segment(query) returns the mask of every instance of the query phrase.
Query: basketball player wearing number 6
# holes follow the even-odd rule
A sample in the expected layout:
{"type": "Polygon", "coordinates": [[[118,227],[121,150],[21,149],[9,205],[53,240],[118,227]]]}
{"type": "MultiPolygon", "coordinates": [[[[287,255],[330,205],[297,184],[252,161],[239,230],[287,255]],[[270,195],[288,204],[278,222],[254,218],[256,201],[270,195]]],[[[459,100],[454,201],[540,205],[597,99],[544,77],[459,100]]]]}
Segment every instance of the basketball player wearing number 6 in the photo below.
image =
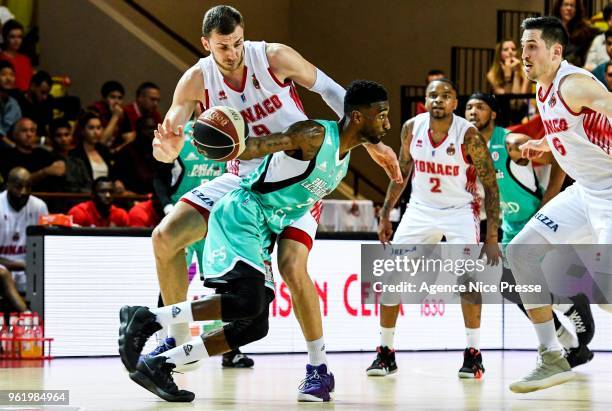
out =
{"type": "MultiPolygon", "coordinates": [[[[394,244],[435,244],[445,236],[448,244],[479,244],[479,217],[476,178],[480,178],[485,190],[485,204],[487,219],[487,237],[482,248],[490,265],[498,265],[501,254],[497,241],[500,207],[498,189],[495,172],[485,140],[471,123],[453,113],[457,106],[457,91],[455,85],[447,79],[433,80],[426,88],[426,107],[428,111],[405,122],[401,132],[400,166],[403,174],[403,183],[390,182],[380,215],[379,238],[383,244],[390,241],[392,233],[389,212],[394,208],[414,168],[411,198],[393,239],[394,244]]],[[[481,306],[478,295],[471,294],[462,297],[462,309],[467,338],[464,361],[459,373],[461,378],[480,378],[484,372],[479,345],[481,306]]],[[[368,376],[383,376],[397,371],[393,342],[400,301],[394,304],[381,304],[381,342],[377,350],[377,357],[367,371],[368,376]]]]}
{"type": "MultiPolygon", "coordinates": [[[[203,22],[202,44],[210,54],[185,72],[177,85],[171,106],[162,125],[158,126],[153,143],[153,152],[156,159],[171,163],[177,156],[183,144],[182,127],[190,118],[197,103],[202,102],[206,108],[222,105],[238,109],[248,123],[250,139],[284,130],[295,122],[307,119],[293,82],[321,95],[326,104],[339,116],[343,117],[343,101],[345,90],[290,47],[280,44],[244,41],[244,21],[238,10],[228,6],[216,6],[206,12],[203,22]]],[[[256,168],[262,162],[261,158],[228,162],[228,172],[212,181],[188,192],[153,232],[153,243],[158,277],[164,304],[172,304],[186,299],[188,286],[187,272],[183,249],[188,245],[206,236],[208,216],[215,202],[238,186],[241,178],[256,168]]],[[[278,265],[281,276],[291,290],[294,312],[306,341],[310,365],[316,366],[327,363],[319,303],[315,287],[307,272],[307,260],[316,233],[321,207],[320,203],[314,205],[308,214],[280,234],[278,245],[278,265]]],[[[381,144],[365,144],[371,156],[395,180],[402,181],[396,155],[390,147],[381,144]]],[[[179,346],[191,337],[185,323],[170,326],[169,334],[179,346]]],[[[305,385],[314,392],[312,385],[305,385]]]]}
{"type": "MultiPolygon", "coordinates": [[[[517,282],[527,282],[531,274],[540,272],[539,263],[550,244],[566,244],[585,236],[590,238],[592,244],[612,244],[612,125],[609,120],[612,115],[612,94],[588,71],[571,65],[562,58],[568,42],[568,35],[561,21],[553,17],[528,18],[522,22],[522,59],[527,78],[537,82],[537,104],[546,132],[545,139],[530,141],[521,146],[523,157],[533,158],[544,152],[550,151],[563,171],[575,180],[574,184],[548,202],[525,226],[509,245],[507,257],[517,282]],[[541,246],[527,248],[533,252],[526,253],[524,244],[541,246]]],[[[535,369],[524,378],[509,385],[513,392],[524,393],[543,389],[569,381],[574,377],[556,335],[550,302],[545,301],[535,304],[524,303],[539,340],[539,360],[535,369]]],[[[523,302],[528,301],[528,295],[522,295],[523,302]]],[[[610,257],[606,251],[601,260],[610,257]]]]}

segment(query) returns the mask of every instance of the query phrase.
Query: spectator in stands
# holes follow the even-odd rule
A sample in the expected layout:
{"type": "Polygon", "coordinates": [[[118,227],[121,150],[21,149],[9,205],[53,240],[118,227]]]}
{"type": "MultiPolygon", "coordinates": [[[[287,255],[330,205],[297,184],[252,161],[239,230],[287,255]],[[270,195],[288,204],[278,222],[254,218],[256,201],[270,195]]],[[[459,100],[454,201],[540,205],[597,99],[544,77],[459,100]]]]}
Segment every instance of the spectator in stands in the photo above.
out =
{"type": "Polygon", "coordinates": [[[61,192],[79,193],[90,192],[92,181],[85,164],[81,158],[70,156],[69,152],[74,148],[72,128],[67,120],[62,118],[51,121],[50,129],[51,139],[54,151],[66,164],[66,171],[64,177],[64,181],[61,192]]]}
{"type": "Polygon", "coordinates": [[[517,52],[517,47],[515,43],[512,39],[506,39],[496,45],[493,63],[486,76],[489,83],[494,94],[523,94],[528,93],[530,85],[529,81],[524,74],[521,60],[517,52]]]}
{"type": "Polygon", "coordinates": [[[24,92],[28,89],[33,72],[33,69],[29,57],[19,52],[23,41],[24,29],[22,25],[15,20],[8,20],[2,27],[2,36],[4,40],[2,52],[0,54],[0,60],[5,60],[10,62],[15,69],[16,77],[16,87],[24,92]]]}
{"type": "Polygon", "coordinates": [[[107,177],[99,177],[93,182],[92,189],[92,200],[80,203],[69,210],[69,213],[73,218],[74,223],[84,227],[110,227],[115,226],[120,227],[129,225],[129,220],[128,213],[122,209],[113,205],[115,188],[112,180],[107,177]]]}
{"type": "Polygon", "coordinates": [[[605,85],[607,84],[606,79],[606,70],[607,64],[612,58],[612,30],[608,30],[605,34],[605,39],[606,49],[608,60],[605,62],[597,66],[592,72],[595,77],[601,82],[605,85]]]}
{"type": "Polygon", "coordinates": [[[106,177],[113,174],[114,159],[108,148],[104,145],[100,143],[102,132],[102,125],[99,115],[93,111],[83,111],[78,119],[75,131],[76,141],[76,148],[70,152],[70,155],[81,159],[87,168],[88,174],[92,181],[100,177],[106,177]]]}
{"type": "Polygon", "coordinates": [[[136,92],[136,100],[130,104],[124,107],[124,116],[120,128],[120,132],[123,138],[127,142],[132,142],[136,135],[136,122],[140,117],[147,116],[152,117],[158,125],[162,120],[162,116],[158,108],[161,97],[160,92],[160,88],[155,84],[151,82],[145,82],[140,85],[136,92]]]}
{"type": "Polygon", "coordinates": [[[8,172],[15,167],[23,167],[31,173],[30,179],[35,191],[61,191],[59,187],[66,171],[66,167],[65,163],[62,159],[45,149],[39,147],[39,139],[37,135],[37,124],[30,119],[24,117],[17,121],[12,132],[11,137],[15,147],[5,152],[0,159],[0,170],[7,181],[8,172]]]}
{"type": "Polygon", "coordinates": [[[115,169],[115,177],[123,182],[126,190],[136,193],[145,194],[153,192],[153,179],[155,175],[155,169],[157,161],[154,159],[152,151],[152,142],[157,124],[153,117],[145,116],[139,118],[136,123],[136,128],[137,135],[135,140],[124,148],[121,152],[116,154],[115,169]]]}
{"type": "Polygon", "coordinates": [[[0,60],[0,140],[3,140],[0,144],[0,151],[7,146],[10,147],[14,147],[14,143],[8,138],[9,131],[17,121],[22,117],[22,113],[18,103],[10,94],[14,87],[14,71],[11,64],[8,62],[0,60]]]}
{"type": "MultiPolygon", "coordinates": [[[[605,63],[609,60],[609,56],[606,50],[606,37],[605,32],[596,36],[593,40],[587,54],[586,62],[584,68],[591,71],[601,64],[605,63]]],[[[603,19],[608,26],[608,30],[612,29],[612,3],[608,3],[602,11],[603,19]]]]}
{"type": "Polygon", "coordinates": [[[609,91],[612,91],[612,60],[607,63],[606,64],[606,82],[604,83],[607,87],[609,91]]]}
{"type": "Polygon", "coordinates": [[[94,103],[89,109],[96,111],[100,115],[100,119],[104,128],[101,141],[106,145],[110,147],[115,145],[117,138],[119,129],[118,125],[123,116],[123,100],[125,93],[123,85],[116,81],[111,80],[104,83],[101,89],[101,95],[102,99],[94,103]]]}
{"type": "MultiPolygon", "coordinates": [[[[18,167],[11,170],[8,175],[7,190],[0,194],[0,218],[2,222],[0,226],[0,263],[3,268],[11,272],[17,291],[24,295],[26,288],[26,230],[27,226],[38,224],[39,218],[48,213],[46,204],[40,199],[31,195],[31,175],[25,168],[18,167]]],[[[23,309],[23,302],[13,296],[13,304],[17,305],[19,309],[23,309]]],[[[0,274],[7,283],[6,278],[0,274]]]]}
{"type": "Polygon", "coordinates": [[[584,9],[582,0],[556,0],[553,6],[553,15],[561,20],[569,35],[569,43],[565,51],[565,59],[571,63],[579,67],[584,66],[588,50],[594,38],[599,32],[595,29],[591,28],[584,15],[584,9]]]}
{"type": "Polygon", "coordinates": [[[129,225],[132,227],[144,227],[153,228],[159,224],[164,215],[163,209],[161,203],[157,197],[153,196],[150,200],[136,203],[129,211],[129,225]]]}
{"type": "Polygon", "coordinates": [[[31,119],[37,123],[39,134],[43,136],[49,136],[49,132],[48,127],[53,118],[54,100],[50,93],[52,85],[52,79],[49,73],[41,70],[36,73],[32,78],[28,90],[24,93],[20,93],[15,96],[20,106],[23,116],[31,119]]]}

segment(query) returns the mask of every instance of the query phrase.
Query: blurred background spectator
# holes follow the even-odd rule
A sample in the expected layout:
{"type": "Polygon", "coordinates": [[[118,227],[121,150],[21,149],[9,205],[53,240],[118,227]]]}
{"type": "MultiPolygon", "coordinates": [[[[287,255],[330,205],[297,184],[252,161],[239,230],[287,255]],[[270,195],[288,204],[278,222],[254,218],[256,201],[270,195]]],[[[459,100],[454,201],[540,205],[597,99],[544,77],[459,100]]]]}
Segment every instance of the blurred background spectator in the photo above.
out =
{"type": "MultiPolygon", "coordinates": [[[[590,71],[599,65],[605,63],[610,59],[605,44],[606,40],[605,31],[594,38],[588,51],[586,61],[584,68],[590,71]]],[[[608,3],[604,8],[602,12],[603,19],[607,26],[607,30],[612,29],[612,3],[608,3]]]]}
{"type": "Polygon", "coordinates": [[[67,120],[61,118],[52,121],[50,128],[50,132],[51,140],[54,152],[58,157],[65,162],[66,171],[64,175],[64,180],[61,192],[80,193],[90,192],[92,181],[85,164],[81,158],[69,155],[70,151],[74,148],[73,133],[72,128],[67,120]]]}
{"type": "Polygon", "coordinates": [[[70,155],[81,159],[85,165],[89,176],[92,181],[100,177],[106,177],[112,174],[114,162],[113,156],[108,148],[100,142],[102,134],[102,125],[99,115],[93,111],[83,111],[78,119],[75,130],[76,144],[76,148],[70,152],[70,155]]]}
{"type": "Polygon", "coordinates": [[[599,32],[590,26],[584,15],[584,8],[582,0],[556,0],[553,6],[553,15],[559,18],[567,30],[569,35],[569,43],[565,52],[565,58],[571,63],[579,67],[584,66],[588,50],[594,38],[599,32]]]}
{"type": "Polygon", "coordinates": [[[48,72],[44,71],[38,71],[31,79],[29,86],[25,92],[18,92],[14,94],[21,108],[22,115],[31,119],[37,123],[39,135],[47,137],[49,133],[48,127],[53,118],[54,100],[50,93],[52,85],[52,79],[48,72]]]}
{"type": "Polygon", "coordinates": [[[113,147],[118,140],[119,124],[123,117],[123,100],[125,93],[123,85],[116,81],[111,80],[104,83],[101,89],[101,100],[95,102],[88,108],[98,113],[104,129],[102,135],[102,142],[109,147],[113,147]]]}
{"type": "Polygon", "coordinates": [[[115,189],[113,181],[107,177],[99,177],[93,182],[92,189],[92,199],[78,204],[69,210],[68,214],[73,217],[73,223],[85,227],[123,227],[129,225],[129,219],[127,211],[114,205],[114,195],[115,189]]]}
{"type": "Polygon", "coordinates": [[[159,104],[161,99],[160,88],[154,82],[144,82],[137,88],[135,101],[124,107],[123,119],[120,126],[120,133],[123,140],[120,144],[127,144],[136,138],[136,122],[140,117],[147,116],[153,118],[156,124],[161,123],[163,118],[159,110],[159,104]]]}
{"type": "Polygon", "coordinates": [[[163,208],[157,196],[153,195],[151,199],[146,201],[138,202],[129,210],[129,225],[132,227],[138,227],[153,228],[159,224],[164,215],[163,208]]]}
{"type": "Polygon", "coordinates": [[[612,58],[612,30],[609,30],[604,33],[605,39],[606,51],[608,59],[604,62],[595,67],[592,72],[595,77],[601,82],[605,85],[607,84],[606,77],[606,70],[607,64],[612,58]]]}
{"type": "Polygon", "coordinates": [[[136,138],[116,155],[114,176],[124,184],[125,189],[134,193],[142,194],[151,193],[153,190],[153,180],[155,173],[155,165],[156,161],[153,156],[152,147],[152,142],[157,124],[156,120],[149,116],[142,116],[136,122],[136,138]]]}
{"type": "Polygon", "coordinates": [[[3,147],[13,147],[14,143],[8,137],[9,132],[13,126],[22,116],[22,112],[16,99],[10,96],[14,89],[14,71],[11,64],[6,61],[0,61],[0,141],[0,152],[3,147]]]}
{"type": "Polygon", "coordinates": [[[24,35],[24,29],[22,25],[15,20],[8,20],[2,27],[2,34],[3,40],[2,51],[0,54],[0,59],[9,61],[15,69],[16,77],[16,87],[25,92],[29,87],[31,78],[33,74],[33,68],[29,57],[24,54],[20,53],[24,35]]]}

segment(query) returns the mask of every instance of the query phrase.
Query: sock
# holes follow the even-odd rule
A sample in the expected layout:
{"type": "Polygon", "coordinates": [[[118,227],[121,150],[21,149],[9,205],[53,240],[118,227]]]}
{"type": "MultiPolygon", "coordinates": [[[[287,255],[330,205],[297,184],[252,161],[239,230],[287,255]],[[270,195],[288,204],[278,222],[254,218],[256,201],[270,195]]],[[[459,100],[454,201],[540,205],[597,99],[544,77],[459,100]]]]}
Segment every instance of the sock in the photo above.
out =
{"type": "Polygon", "coordinates": [[[163,326],[179,323],[189,323],[194,321],[191,306],[191,302],[187,301],[158,308],[150,309],[151,312],[156,315],[156,321],[163,326]]]}
{"type": "Polygon", "coordinates": [[[167,362],[175,364],[177,367],[188,363],[210,357],[205,347],[204,342],[200,336],[196,338],[191,340],[186,343],[176,347],[161,354],[160,355],[168,358],[167,362]]]}
{"type": "Polygon", "coordinates": [[[182,323],[178,324],[170,324],[168,331],[168,337],[174,338],[177,346],[187,342],[192,338],[189,327],[189,323],[182,323]]]}
{"type": "Polygon", "coordinates": [[[570,310],[573,305],[574,304],[554,304],[553,307],[553,309],[560,311],[565,314],[566,313],[570,310]]]}
{"type": "Polygon", "coordinates": [[[568,330],[562,325],[556,332],[558,340],[566,350],[573,348],[578,348],[579,344],[578,338],[568,330]]]}
{"type": "Polygon", "coordinates": [[[557,338],[553,319],[544,323],[534,324],[534,326],[540,345],[544,347],[548,351],[559,351],[563,349],[557,338]]]}
{"type": "Polygon", "coordinates": [[[310,365],[317,366],[321,364],[327,364],[326,354],[325,347],[324,338],[322,337],[316,340],[306,342],[307,346],[309,361],[310,365]]]}
{"type": "Polygon", "coordinates": [[[477,350],[481,349],[480,348],[480,328],[467,328],[466,326],[465,331],[466,329],[467,344],[467,348],[474,348],[477,350]]]}
{"type": "Polygon", "coordinates": [[[381,341],[380,345],[383,347],[388,347],[389,349],[393,349],[395,327],[391,328],[389,328],[381,327],[381,341]]]}

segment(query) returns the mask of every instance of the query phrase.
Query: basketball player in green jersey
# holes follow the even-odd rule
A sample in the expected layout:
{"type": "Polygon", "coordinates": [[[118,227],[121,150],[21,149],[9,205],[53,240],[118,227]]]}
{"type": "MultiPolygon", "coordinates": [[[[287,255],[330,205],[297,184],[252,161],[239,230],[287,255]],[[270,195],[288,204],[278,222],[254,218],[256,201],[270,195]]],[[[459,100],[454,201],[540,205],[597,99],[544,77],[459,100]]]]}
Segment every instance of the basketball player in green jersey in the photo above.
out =
{"type": "MultiPolygon", "coordinates": [[[[188,121],[183,130],[185,142],[176,160],[172,163],[159,163],[158,171],[154,183],[154,188],[166,215],[170,212],[183,195],[194,188],[223,174],[226,170],[226,163],[209,160],[201,156],[191,142],[192,138],[194,121],[188,121]]],[[[222,366],[233,368],[248,368],[254,366],[254,361],[236,349],[224,354],[223,353],[222,366]]],[[[203,252],[205,239],[201,239],[186,247],[186,261],[189,268],[189,281],[191,281],[195,273],[191,271],[191,265],[195,256],[197,260],[197,266],[201,273],[203,252]]],[[[158,335],[163,334],[162,340],[156,349],[147,355],[153,356],[176,346],[176,342],[172,336],[166,336],[167,330],[161,330],[158,335]]],[[[197,363],[184,367],[183,371],[197,367],[197,363]]],[[[163,301],[160,293],[158,306],[164,306],[163,301]]],[[[212,323],[214,328],[222,326],[222,322],[212,323]]],[[[196,115],[201,114],[201,110],[196,110],[196,115]]]]}
{"type": "MultiPolygon", "coordinates": [[[[541,164],[551,164],[551,170],[548,184],[544,192],[531,161],[521,156],[520,146],[531,138],[526,135],[512,132],[495,124],[498,108],[494,95],[476,92],[469,97],[466,107],[465,118],[473,124],[487,141],[496,173],[499,190],[502,216],[502,247],[504,251],[507,245],[541,207],[559,193],[565,176],[549,151],[537,160],[541,164]]],[[[571,366],[575,367],[591,360],[594,354],[587,347],[594,334],[594,324],[588,301],[584,295],[579,294],[566,304],[555,304],[555,308],[563,312],[571,321],[575,327],[577,338],[564,327],[553,312],[558,338],[568,353],[567,359],[571,366]]],[[[518,305],[522,312],[527,314],[517,293],[504,296],[518,305]]],[[[504,259],[504,280],[514,281],[512,274],[504,259]]],[[[554,300],[559,298],[553,295],[554,300]]]]}
{"type": "MultiPolygon", "coordinates": [[[[205,245],[204,261],[205,285],[216,289],[217,294],[192,302],[183,302],[155,309],[135,306],[122,308],[120,314],[119,352],[132,380],[165,400],[185,402],[193,401],[194,393],[178,389],[171,376],[175,367],[221,353],[263,338],[268,332],[268,306],[274,297],[273,282],[268,251],[271,234],[280,232],[309,211],[312,205],[334,190],[346,174],[351,149],[365,143],[377,144],[390,128],[388,117],[389,106],[387,92],[378,83],[362,80],[349,84],[344,101],[344,117],[340,122],[304,120],[294,124],[285,132],[249,140],[241,159],[255,158],[270,154],[257,169],[243,179],[240,188],[229,193],[216,203],[210,215],[208,240],[205,245]],[[149,337],[164,325],[214,319],[229,321],[222,329],[202,336],[154,357],[139,358],[142,348],[149,337]]],[[[329,373],[324,363],[309,369],[300,389],[299,401],[329,401],[335,385],[333,374],[329,373]]]]}

